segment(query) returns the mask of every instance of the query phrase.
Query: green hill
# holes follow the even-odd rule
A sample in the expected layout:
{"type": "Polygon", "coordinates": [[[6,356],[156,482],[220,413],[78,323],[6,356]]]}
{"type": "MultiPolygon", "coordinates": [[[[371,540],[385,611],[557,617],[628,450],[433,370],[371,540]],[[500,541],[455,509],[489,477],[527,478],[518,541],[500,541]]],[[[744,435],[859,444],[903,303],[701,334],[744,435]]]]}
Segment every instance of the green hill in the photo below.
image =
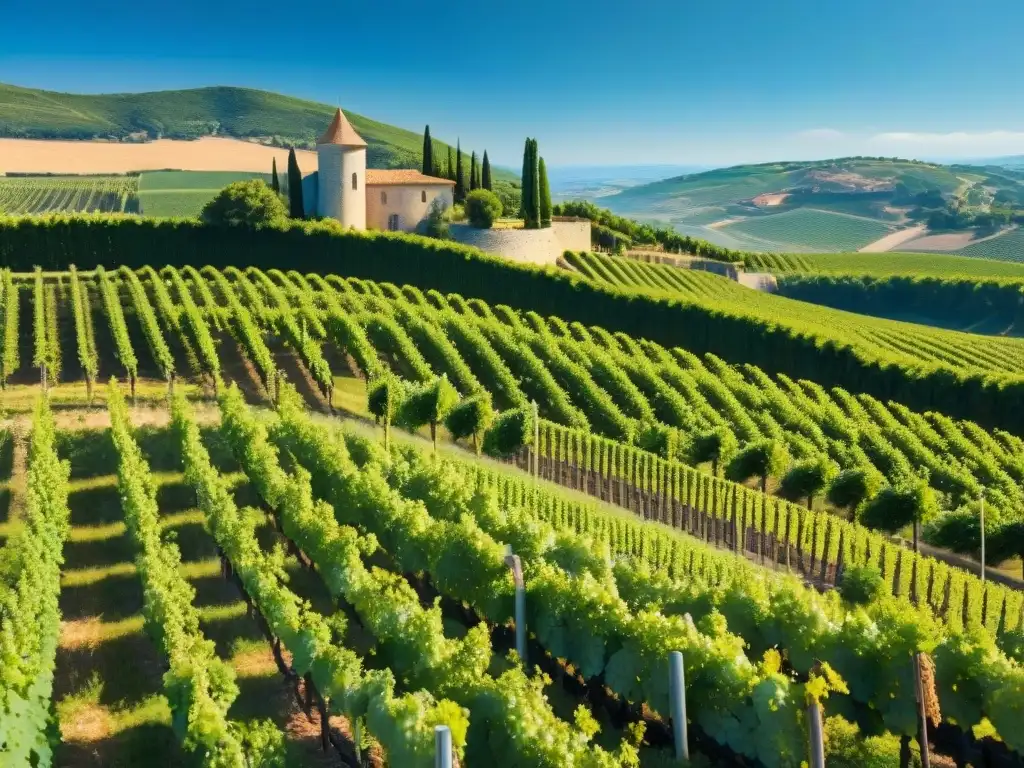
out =
{"type": "MultiPolygon", "coordinates": [[[[51,92],[0,84],[0,136],[12,138],[145,140],[159,138],[189,139],[212,135],[271,141],[278,144],[311,147],[329,124],[337,107],[249,88],[219,87],[126,94],[85,95],[51,92]]],[[[347,117],[368,144],[368,166],[375,168],[417,167],[421,164],[422,134],[382,123],[346,110],[347,117]]],[[[508,170],[495,168],[495,178],[508,181],[518,178],[508,170]]],[[[436,141],[443,158],[450,145],[436,141]]]]}
{"type": "Polygon", "coordinates": [[[601,199],[602,204],[617,213],[670,226],[682,233],[734,249],[756,251],[816,250],[835,251],[861,247],[886,234],[886,227],[896,229],[927,219],[954,200],[966,210],[986,211],[993,204],[1018,208],[1024,201],[1024,175],[992,166],[945,165],[898,159],[856,157],[806,162],[786,162],[739,166],[685,175],[627,189],[601,199]],[[792,215],[803,208],[815,214],[792,215]],[[856,219],[838,218],[828,214],[845,214],[856,219]]]}

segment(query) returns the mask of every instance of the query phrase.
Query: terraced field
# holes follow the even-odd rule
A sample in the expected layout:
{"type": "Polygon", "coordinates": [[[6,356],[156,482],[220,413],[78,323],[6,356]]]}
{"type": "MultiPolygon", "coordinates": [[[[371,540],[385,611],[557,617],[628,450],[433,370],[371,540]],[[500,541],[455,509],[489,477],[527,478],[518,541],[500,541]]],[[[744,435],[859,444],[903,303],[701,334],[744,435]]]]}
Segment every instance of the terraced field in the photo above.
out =
{"type": "Polygon", "coordinates": [[[722,228],[725,233],[736,233],[762,241],[773,250],[853,251],[889,233],[892,229],[881,221],[838,213],[805,208],[740,221],[722,228]]]}

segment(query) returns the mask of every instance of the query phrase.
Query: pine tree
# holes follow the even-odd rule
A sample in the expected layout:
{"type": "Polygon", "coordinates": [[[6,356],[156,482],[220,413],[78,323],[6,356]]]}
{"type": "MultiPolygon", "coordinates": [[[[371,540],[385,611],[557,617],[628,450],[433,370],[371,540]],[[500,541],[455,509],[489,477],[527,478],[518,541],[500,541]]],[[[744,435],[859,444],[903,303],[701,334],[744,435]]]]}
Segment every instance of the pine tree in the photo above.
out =
{"type": "Polygon", "coordinates": [[[272,190],[276,193],[280,193],[280,185],[276,163],[276,158],[272,158],[272,169],[271,186],[272,190]]]}
{"type": "Polygon", "coordinates": [[[474,150],[471,156],[470,179],[469,178],[470,186],[470,190],[476,190],[479,186],[477,176],[477,165],[476,154],[474,150]]]}
{"type": "Polygon", "coordinates": [[[454,195],[454,202],[461,203],[465,200],[466,186],[461,151],[461,146],[460,141],[457,141],[456,156],[456,171],[454,195]]]}
{"type": "Polygon", "coordinates": [[[449,146],[447,150],[447,165],[445,177],[447,179],[453,181],[455,180],[455,171],[454,167],[451,147],[449,146]]]}
{"type": "Polygon", "coordinates": [[[550,189],[544,160],[541,156],[538,165],[539,189],[539,212],[540,226],[548,229],[551,225],[552,210],[550,189]]]}
{"type": "Polygon", "coordinates": [[[298,165],[294,147],[289,150],[288,167],[289,207],[290,217],[296,219],[300,219],[304,218],[304,206],[302,184],[302,176],[298,165]]]}
{"type": "Polygon", "coordinates": [[[433,144],[431,139],[429,125],[426,125],[423,140],[423,154],[422,171],[424,175],[432,175],[434,170],[433,148],[433,144]]]}
{"type": "Polygon", "coordinates": [[[485,149],[482,160],[482,186],[484,189],[491,190],[492,186],[491,169],[487,152],[485,149]]]}

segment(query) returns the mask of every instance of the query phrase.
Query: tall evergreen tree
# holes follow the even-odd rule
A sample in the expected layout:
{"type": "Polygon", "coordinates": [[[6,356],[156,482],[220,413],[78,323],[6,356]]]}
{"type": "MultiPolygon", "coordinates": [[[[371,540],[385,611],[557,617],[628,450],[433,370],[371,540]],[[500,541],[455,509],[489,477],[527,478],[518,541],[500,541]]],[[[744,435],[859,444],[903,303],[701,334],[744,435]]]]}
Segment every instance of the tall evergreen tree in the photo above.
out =
{"type": "Polygon", "coordinates": [[[447,164],[445,178],[452,181],[455,181],[455,171],[454,167],[451,147],[449,145],[447,152],[447,164]]]}
{"type": "Polygon", "coordinates": [[[469,178],[470,190],[474,190],[479,187],[477,175],[477,163],[475,150],[471,156],[470,179],[469,178]]]}
{"type": "Polygon", "coordinates": [[[466,182],[464,174],[461,151],[461,146],[460,141],[457,141],[456,156],[456,171],[454,195],[454,202],[461,203],[464,201],[466,193],[466,182]]]}
{"type": "Polygon", "coordinates": [[[482,160],[482,186],[484,189],[491,190],[492,186],[491,169],[487,152],[485,149],[482,160]]]}
{"type": "Polygon", "coordinates": [[[289,150],[288,167],[289,209],[290,218],[299,219],[304,218],[304,206],[302,184],[302,176],[298,165],[294,147],[289,150]]]}
{"type": "Polygon", "coordinates": [[[272,171],[271,186],[272,190],[276,193],[280,193],[280,185],[276,163],[276,157],[272,159],[272,171]]]}
{"type": "Polygon", "coordinates": [[[551,224],[552,209],[550,188],[547,175],[545,161],[541,156],[538,163],[539,193],[539,212],[540,226],[543,228],[549,228],[551,224]]]}
{"type": "Polygon", "coordinates": [[[525,141],[522,173],[521,177],[522,181],[521,204],[520,209],[524,224],[528,229],[530,226],[531,192],[533,188],[532,180],[533,176],[533,167],[531,164],[531,159],[532,141],[528,137],[525,141]]]}
{"type": "Polygon", "coordinates": [[[433,148],[433,144],[431,139],[429,125],[426,125],[423,140],[423,152],[422,171],[424,175],[433,175],[434,169],[433,148]]]}
{"type": "Polygon", "coordinates": [[[524,155],[524,162],[521,210],[525,228],[535,229],[541,227],[540,216],[540,180],[538,170],[538,147],[536,139],[527,139],[524,155]]]}

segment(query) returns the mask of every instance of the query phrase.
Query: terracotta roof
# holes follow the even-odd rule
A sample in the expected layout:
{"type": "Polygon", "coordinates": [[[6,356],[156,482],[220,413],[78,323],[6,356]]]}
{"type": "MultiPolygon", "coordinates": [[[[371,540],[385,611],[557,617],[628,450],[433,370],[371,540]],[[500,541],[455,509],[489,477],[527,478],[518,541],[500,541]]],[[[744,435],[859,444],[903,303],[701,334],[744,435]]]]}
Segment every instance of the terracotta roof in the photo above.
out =
{"type": "Polygon", "coordinates": [[[317,144],[331,144],[350,147],[367,147],[366,143],[353,128],[339,107],[328,130],[319,138],[317,144]]]}
{"type": "Polygon", "coordinates": [[[413,185],[438,184],[455,185],[454,181],[446,179],[425,175],[419,171],[408,169],[391,169],[387,170],[369,169],[366,172],[366,186],[393,185],[413,185]]]}

